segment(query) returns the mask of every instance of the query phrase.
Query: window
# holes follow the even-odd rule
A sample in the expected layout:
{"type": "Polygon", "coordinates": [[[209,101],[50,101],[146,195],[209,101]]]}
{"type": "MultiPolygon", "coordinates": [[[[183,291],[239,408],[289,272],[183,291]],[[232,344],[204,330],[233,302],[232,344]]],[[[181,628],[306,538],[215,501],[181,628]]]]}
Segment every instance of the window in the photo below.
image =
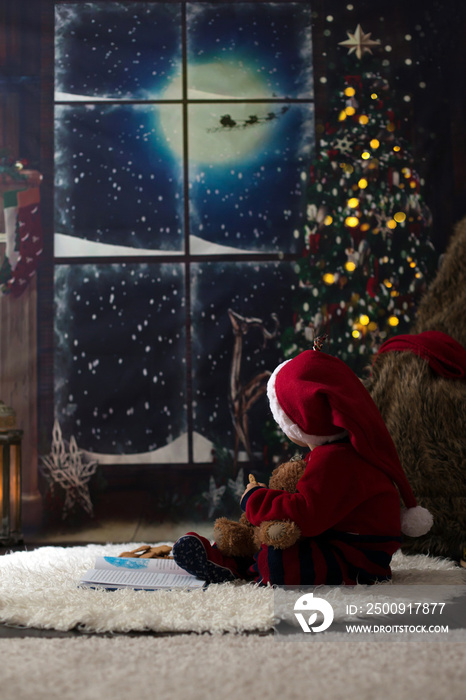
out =
{"type": "Polygon", "coordinates": [[[208,463],[217,444],[245,455],[262,450],[262,427],[268,410],[263,396],[265,372],[272,370],[281,359],[274,340],[279,326],[290,322],[290,291],[295,283],[294,260],[299,253],[296,233],[302,222],[307,174],[313,151],[314,117],[310,6],[299,2],[57,2],[55,5],[55,412],[65,437],[74,435],[80,447],[108,463],[208,463]],[[246,413],[232,399],[258,396],[246,413]]]}

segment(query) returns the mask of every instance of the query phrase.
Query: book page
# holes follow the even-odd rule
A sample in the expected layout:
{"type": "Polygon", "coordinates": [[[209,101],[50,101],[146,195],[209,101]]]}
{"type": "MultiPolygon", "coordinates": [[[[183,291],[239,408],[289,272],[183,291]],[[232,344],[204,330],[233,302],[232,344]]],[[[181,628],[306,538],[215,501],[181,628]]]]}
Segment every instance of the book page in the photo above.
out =
{"type": "Polygon", "coordinates": [[[95,569],[130,571],[147,571],[163,573],[174,573],[181,575],[190,576],[190,574],[177,565],[173,559],[154,559],[130,558],[107,556],[98,556],[95,562],[95,569]]]}
{"type": "Polygon", "coordinates": [[[160,573],[137,569],[129,571],[122,568],[115,569],[92,569],[86,572],[80,582],[81,585],[89,585],[122,588],[145,589],[151,590],[163,588],[200,588],[204,586],[205,582],[190,575],[167,573],[160,573]]]}

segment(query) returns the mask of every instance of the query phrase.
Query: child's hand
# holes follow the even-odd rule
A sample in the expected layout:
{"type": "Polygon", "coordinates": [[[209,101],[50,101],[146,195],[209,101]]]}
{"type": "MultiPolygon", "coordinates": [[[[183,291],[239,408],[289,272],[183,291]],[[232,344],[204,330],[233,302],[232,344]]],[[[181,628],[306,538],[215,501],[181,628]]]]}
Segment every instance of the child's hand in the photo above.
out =
{"type": "Polygon", "coordinates": [[[257,482],[252,474],[250,474],[249,477],[249,483],[246,488],[241,497],[240,502],[244,496],[250,489],[255,487],[257,486],[261,486],[266,487],[266,484],[257,482]]]}

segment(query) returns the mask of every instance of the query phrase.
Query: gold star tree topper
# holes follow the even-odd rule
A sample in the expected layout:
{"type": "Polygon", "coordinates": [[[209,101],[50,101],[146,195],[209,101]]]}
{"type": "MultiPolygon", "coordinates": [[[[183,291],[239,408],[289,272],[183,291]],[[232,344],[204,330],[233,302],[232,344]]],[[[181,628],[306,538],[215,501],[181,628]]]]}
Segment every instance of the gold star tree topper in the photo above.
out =
{"type": "Polygon", "coordinates": [[[365,52],[372,54],[371,47],[380,46],[380,40],[370,40],[371,33],[364,33],[359,23],[356,29],[353,33],[347,31],[348,39],[339,43],[339,45],[349,48],[348,55],[355,52],[358,59],[361,59],[365,52]]]}

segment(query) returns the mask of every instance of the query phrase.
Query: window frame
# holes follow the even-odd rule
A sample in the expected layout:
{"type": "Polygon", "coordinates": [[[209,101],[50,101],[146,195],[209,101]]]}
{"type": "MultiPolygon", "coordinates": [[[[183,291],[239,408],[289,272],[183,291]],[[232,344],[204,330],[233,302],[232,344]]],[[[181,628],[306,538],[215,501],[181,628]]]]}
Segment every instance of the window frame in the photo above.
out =
{"type": "MultiPolygon", "coordinates": [[[[194,462],[193,434],[194,430],[193,407],[192,315],[191,280],[191,267],[195,264],[211,262],[251,263],[260,262],[291,262],[300,257],[298,253],[269,252],[197,254],[190,252],[189,176],[188,143],[188,109],[190,104],[216,104],[235,102],[231,98],[223,100],[188,99],[187,72],[187,7],[193,0],[171,1],[181,6],[182,40],[182,64],[183,74],[181,99],[172,102],[181,104],[183,115],[183,184],[184,202],[184,248],[181,253],[122,256],[90,257],[54,257],[52,234],[49,238],[47,248],[44,252],[48,262],[42,269],[40,277],[41,295],[39,314],[41,327],[40,334],[39,352],[43,357],[40,372],[39,432],[42,437],[43,452],[47,451],[53,423],[54,410],[53,367],[53,313],[54,303],[53,279],[55,267],[59,265],[138,263],[146,263],[152,265],[171,263],[183,264],[185,272],[186,391],[187,413],[188,462],[166,462],[127,464],[120,463],[101,465],[107,479],[119,482],[131,474],[131,481],[153,471],[170,470],[176,473],[188,470],[193,474],[212,470],[213,462],[194,462]]],[[[54,101],[53,73],[54,57],[53,34],[55,6],[71,4],[73,0],[49,0],[43,10],[43,26],[49,25],[48,38],[44,43],[43,73],[48,76],[48,89],[52,96],[49,117],[53,135],[53,119],[55,106],[63,104],[77,105],[74,101],[54,101]],[[48,73],[47,66],[53,70],[48,73]]],[[[313,13],[312,26],[312,57],[314,77],[314,94],[308,98],[291,98],[237,99],[238,103],[290,105],[296,104],[312,105],[317,120],[318,93],[323,89],[316,79],[316,56],[321,54],[315,38],[314,22],[319,13],[313,13]]],[[[44,216],[49,222],[48,229],[54,231],[54,218],[53,167],[51,167],[47,196],[48,203],[45,208],[44,216]]],[[[219,4],[248,4],[246,0],[220,0],[219,4]]],[[[145,100],[143,104],[167,104],[167,100],[145,100]]],[[[53,163],[53,137],[47,146],[53,163]]],[[[117,100],[118,104],[140,103],[134,100],[117,100]]],[[[296,4],[308,6],[306,0],[296,0],[296,4]]],[[[164,0],[145,0],[150,3],[156,4],[164,0]]],[[[254,0],[261,4],[268,4],[269,0],[254,0]]]]}

